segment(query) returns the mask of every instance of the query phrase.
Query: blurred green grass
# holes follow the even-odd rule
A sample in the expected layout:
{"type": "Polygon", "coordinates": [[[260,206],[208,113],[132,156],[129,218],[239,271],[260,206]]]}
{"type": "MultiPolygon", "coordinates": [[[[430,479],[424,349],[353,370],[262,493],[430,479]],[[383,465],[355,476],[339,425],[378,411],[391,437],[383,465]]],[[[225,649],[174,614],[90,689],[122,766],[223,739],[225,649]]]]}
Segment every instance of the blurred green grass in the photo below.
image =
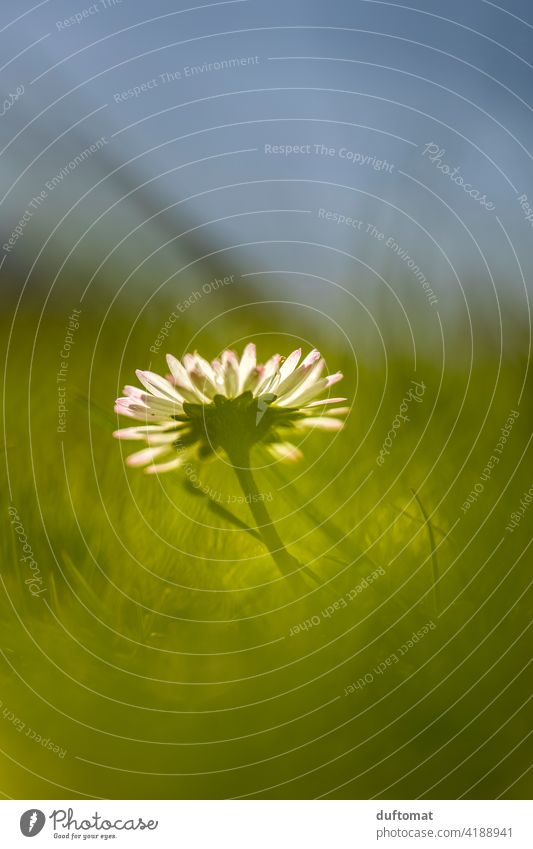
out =
{"type": "Polygon", "coordinates": [[[290,351],[304,337],[323,351],[331,370],[344,370],[342,393],[354,401],[346,429],[336,436],[310,433],[299,467],[268,467],[258,473],[259,489],[272,495],[270,508],[289,550],[319,576],[302,597],[281,577],[257,538],[245,529],[252,521],[229,470],[219,461],[197,468],[203,494],[178,473],[155,479],[124,467],[121,444],[112,439],[114,397],[140,366],[164,372],[163,355],[149,352],[170,305],[116,302],[109,312],[100,292],[88,295],[68,368],[66,433],[57,434],[56,372],[69,309],[64,293],[51,299],[42,318],[37,303],[18,312],[9,338],[9,311],[2,317],[2,336],[7,351],[5,446],[8,465],[1,487],[8,502],[16,507],[48,589],[39,599],[28,593],[18,543],[3,508],[0,670],[3,708],[68,751],[61,759],[18,731],[8,718],[0,723],[4,792],[16,798],[107,797],[116,798],[309,797],[458,798],[529,797],[527,735],[530,726],[527,627],[532,617],[526,594],[531,568],[527,515],[512,535],[504,528],[531,482],[531,385],[522,390],[528,356],[527,325],[509,306],[504,312],[504,354],[481,308],[473,311],[476,336],[472,362],[465,322],[458,315],[445,323],[445,357],[438,332],[428,328],[427,307],[411,305],[411,328],[384,314],[379,339],[363,315],[347,312],[339,333],[295,307],[266,304],[225,311],[208,300],[179,318],[167,347],[178,356],[192,346],[211,358],[225,347],[257,340],[261,356],[290,351]],[[500,461],[476,503],[464,515],[460,507],[477,483],[512,409],[521,410],[500,461]],[[375,460],[413,378],[427,385],[422,404],[413,404],[382,468],[375,460]],[[374,670],[429,621],[437,625],[402,658],[353,694],[343,695],[346,687],[374,670]],[[327,619],[320,613],[378,568],[385,573],[327,619]],[[320,624],[291,637],[291,627],[319,614],[320,624]],[[411,330],[418,344],[414,363],[411,330]]]}

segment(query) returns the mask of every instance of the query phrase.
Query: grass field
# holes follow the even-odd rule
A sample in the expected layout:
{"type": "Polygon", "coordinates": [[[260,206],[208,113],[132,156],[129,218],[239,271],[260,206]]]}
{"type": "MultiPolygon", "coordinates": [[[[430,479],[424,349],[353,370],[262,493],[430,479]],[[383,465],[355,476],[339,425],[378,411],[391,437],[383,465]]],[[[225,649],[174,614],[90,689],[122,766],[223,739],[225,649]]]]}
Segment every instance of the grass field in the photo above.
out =
{"type": "Polygon", "coordinates": [[[66,373],[67,408],[64,431],[58,433],[57,375],[68,316],[79,298],[64,291],[46,304],[24,305],[10,329],[14,303],[2,318],[2,338],[7,352],[4,491],[0,644],[2,791],[15,798],[109,797],[114,798],[309,797],[356,798],[527,798],[531,792],[527,738],[530,726],[529,604],[531,514],[526,509],[515,528],[506,529],[531,485],[531,383],[527,375],[527,321],[508,307],[503,312],[503,346],[479,304],[473,310],[473,343],[464,317],[445,316],[443,337],[427,303],[409,313],[416,345],[416,362],[409,327],[383,312],[379,321],[382,340],[364,316],[347,310],[339,332],[293,307],[268,306],[221,311],[214,299],[186,312],[169,337],[168,349],[179,356],[192,346],[211,358],[223,348],[256,340],[263,360],[276,350],[286,354],[303,339],[323,350],[331,371],[343,370],[342,391],[353,406],[344,430],[336,434],[310,433],[299,466],[267,466],[256,477],[288,550],[313,571],[297,581],[283,577],[258,539],[232,471],[220,461],[197,466],[194,473],[149,477],[123,464],[130,446],[114,440],[113,400],[139,367],[164,372],[163,355],[149,352],[170,306],[158,300],[147,311],[119,299],[110,309],[97,291],[84,302],[66,373]],[[413,381],[424,388],[398,427],[392,426],[413,381]],[[21,533],[39,570],[39,593],[33,596],[21,533]],[[390,430],[394,432],[382,463],[377,462],[390,430]]]}

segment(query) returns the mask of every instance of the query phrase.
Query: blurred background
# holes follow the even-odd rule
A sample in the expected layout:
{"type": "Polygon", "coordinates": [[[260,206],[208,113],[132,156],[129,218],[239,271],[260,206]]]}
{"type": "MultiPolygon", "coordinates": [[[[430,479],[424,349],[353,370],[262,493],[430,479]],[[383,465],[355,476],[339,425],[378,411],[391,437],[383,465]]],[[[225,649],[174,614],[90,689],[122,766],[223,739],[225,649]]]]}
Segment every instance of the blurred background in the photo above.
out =
{"type": "Polygon", "coordinates": [[[347,798],[527,798],[531,791],[528,750],[530,684],[531,454],[530,307],[533,214],[532,107],[533,16],[527,0],[403,4],[381,0],[176,2],[24,0],[1,13],[0,196],[3,374],[3,516],[0,632],[2,794],[9,798],[347,798]],[[289,550],[319,577],[301,587],[281,577],[259,541],[230,470],[221,462],[154,479],[126,468],[112,404],[139,367],[166,374],[164,354],[198,350],[208,358],[255,340],[260,358],[317,346],[332,372],[344,371],[343,391],[352,407],[345,430],[332,436],[311,432],[299,466],[263,468],[258,481],[289,550]],[[398,428],[397,413],[415,384],[424,389],[398,428]]]}

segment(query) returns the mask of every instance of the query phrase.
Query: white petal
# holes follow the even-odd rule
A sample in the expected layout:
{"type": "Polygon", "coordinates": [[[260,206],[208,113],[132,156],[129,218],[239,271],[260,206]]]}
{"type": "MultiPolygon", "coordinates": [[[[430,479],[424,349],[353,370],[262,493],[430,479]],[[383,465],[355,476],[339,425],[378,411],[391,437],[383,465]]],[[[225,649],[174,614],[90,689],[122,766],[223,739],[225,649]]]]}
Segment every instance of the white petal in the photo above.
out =
{"type": "Polygon", "coordinates": [[[256,388],[253,395],[256,397],[265,392],[269,391],[270,386],[272,383],[275,377],[279,383],[279,365],[280,355],[276,354],[267,361],[264,365],[260,366],[262,373],[259,378],[256,388]]]}
{"type": "Polygon", "coordinates": [[[179,385],[190,389],[191,385],[186,368],[182,364],[177,358],[170,354],[166,354],[167,363],[172,375],[179,385]]]}
{"type": "Polygon", "coordinates": [[[196,363],[195,370],[199,372],[204,376],[211,382],[214,383],[215,381],[215,373],[213,368],[211,364],[205,359],[195,352],[196,363]]]}
{"type": "Polygon", "coordinates": [[[127,384],[124,388],[124,395],[127,397],[139,398],[144,391],[138,387],[131,386],[127,384]]]}
{"type": "Polygon", "coordinates": [[[206,395],[197,389],[192,380],[189,381],[191,388],[177,385],[178,392],[182,395],[184,400],[191,403],[206,403],[208,400],[206,395]]]}
{"type": "Polygon", "coordinates": [[[320,352],[316,349],[312,349],[308,355],[304,359],[300,365],[311,365],[318,361],[321,357],[320,352]]]}
{"type": "Polygon", "coordinates": [[[225,369],[222,363],[219,359],[214,359],[211,364],[215,375],[215,384],[217,388],[217,394],[225,394],[225,369]]]}
{"type": "Polygon", "coordinates": [[[134,467],[143,466],[149,463],[158,456],[164,453],[168,453],[168,447],[165,445],[161,446],[146,448],[131,455],[126,458],[126,463],[130,466],[134,467]]]}
{"type": "Polygon", "coordinates": [[[257,389],[259,383],[262,379],[262,370],[259,366],[255,366],[250,372],[242,388],[242,391],[251,391],[253,395],[256,395],[257,389]]]}
{"type": "Polygon", "coordinates": [[[161,414],[151,411],[143,407],[120,408],[118,405],[115,409],[115,411],[120,414],[145,423],[149,421],[156,422],[161,422],[161,414]]]}
{"type": "Polygon", "coordinates": [[[172,460],[165,463],[154,464],[149,466],[145,469],[145,474],[155,474],[170,471],[179,467],[183,463],[183,459],[180,455],[172,460]]]}
{"type": "Polygon", "coordinates": [[[188,353],[183,356],[183,363],[188,373],[195,368],[196,364],[196,357],[192,354],[188,353]]]}
{"type": "MultiPolygon", "coordinates": [[[[173,384],[179,396],[182,396],[183,400],[193,403],[204,402],[205,398],[199,397],[196,389],[191,380],[189,372],[185,368],[176,358],[168,353],[167,360],[174,382],[173,384]]],[[[192,355],[186,355],[186,357],[192,357],[192,355]]]]}
{"type": "Polygon", "coordinates": [[[283,397],[284,405],[290,405],[293,399],[298,396],[306,389],[318,381],[325,366],[325,361],[319,358],[318,363],[316,360],[305,365],[303,364],[278,386],[277,391],[279,402],[283,397]]]}
{"type": "Polygon", "coordinates": [[[133,440],[144,440],[146,436],[142,433],[140,428],[132,427],[114,431],[113,436],[118,439],[133,440]]]}
{"type": "Polygon", "coordinates": [[[282,381],[286,379],[290,375],[291,375],[296,368],[301,357],[302,353],[301,347],[291,352],[285,360],[281,365],[279,370],[280,376],[282,381]]]}
{"type": "Polygon", "coordinates": [[[275,394],[277,397],[280,380],[280,376],[279,373],[277,373],[267,380],[262,382],[255,392],[256,397],[261,397],[265,395],[265,394],[270,395],[275,394]]]}
{"type": "Polygon", "coordinates": [[[157,418],[156,414],[152,412],[140,401],[128,398],[118,398],[115,404],[114,410],[117,414],[127,416],[142,421],[146,421],[150,419],[157,418]]]}
{"type": "Polygon", "coordinates": [[[321,400],[316,400],[309,403],[304,406],[307,409],[313,408],[319,406],[342,402],[348,399],[341,397],[335,398],[328,398],[321,400]]]}
{"type": "Polygon", "coordinates": [[[335,408],[327,410],[324,415],[328,416],[345,415],[350,412],[350,407],[338,407],[340,408],[335,408]]]}
{"type": "Polygon", "coordinates": [[[114,407],[114,412],[119,415],[123,415],[135,419],[139,419],[139,416],[137,415],[124,405],[117,402],[114,407]]]}
{"type": "Polygon", "coordinates": [[[181,402],[182,398],[178,393],[174,387],[164,378],[150,371],[136,370],[136,374],[138,378],[143,385],[149,392],[157,397],[169,400],[177,400],[181,402]]]}
{"type": "Polygon", "coordinates": [[[183,405],[181,401],[174,401],[144,393],[141,397],[140,402],[133,398],[129,408],[134,409],[143,405],[150,411],[168,419],[172,416],[177,415],[183,415],[183,405]]]}
{"type": "Polygon", "coordinates": [[[196,403],[200,402],[205,404],[210,402],[214,396],[219,393],[218,387],[199,371],[190,371],[190,379],[197,397],[196,398],[196,403]]]}
{"type": "Polygon", "coordinates": [[[216,379],[223,378],[224,372],[224,367],[219,359],[214,359],[211,364],[216,377],[216,379]]]}
{"type": "Polygon", "coordinates": [[[238,392],[239,384],[239,375],[238,371],[239,367],[238,359],[233,351],[224,351],[222,355],[222,363],[224,370],[224,377],[225,393],[228,398],[234,398],[238,392]]]}
{"type": "Polygon", "coordinates": [[[163,432],[147,434],[145,438],[149,446],[168,445],[173,443],[180,439],[180,434],[179,429],[168,432],[163,432]]]}
{"type": "Polygon", "coordinates": [[[113,437],[120,439],[146,439],[149,434],[166,433],[170,427],[174,430],[179,423],[174,422],[164,425],[152,425],[132,427],[118,430],[113,433],[113,437]]]}
{"type": "Polygon", "coordinates": [[[344,426],[344,422],[340,420],[323,416],[325,417],[311,417],[305,418],[297,422],[297,428],[316,428],[325,430],[336,431],[340,430],[344,426]]]}
{"type": "Polygon", "coordinates": [[[278,399],[277,404],[280,406],[296,406],[301,407],[321,393],[325,389],[342,379],[343,375],[340,372],[316,381],[302,392],[295,392],[287,398],[278,399]]]}
{"type": "Polygon", "coordinates": [[[249,343],[245,348],[239,364],[239,393],[242,393],[252,372],[256,367],[256,347],[253,343],[249,343]]]}
{"type": "Polygon", "coordinates": [[[303,456],[303,455],[299,448],[290,443],[286,442],[282,442],[268,444],[267,449],[274,458],[283,462],[298,462],[303,456]]]}
{"type": "Polygon", "coordinates": [[[234,366],[238,368],[238,358],[236,354],[233,350],[227,350],[223,351],[221,358],[222,363],[225,368],[229,362],[234,366]]]}

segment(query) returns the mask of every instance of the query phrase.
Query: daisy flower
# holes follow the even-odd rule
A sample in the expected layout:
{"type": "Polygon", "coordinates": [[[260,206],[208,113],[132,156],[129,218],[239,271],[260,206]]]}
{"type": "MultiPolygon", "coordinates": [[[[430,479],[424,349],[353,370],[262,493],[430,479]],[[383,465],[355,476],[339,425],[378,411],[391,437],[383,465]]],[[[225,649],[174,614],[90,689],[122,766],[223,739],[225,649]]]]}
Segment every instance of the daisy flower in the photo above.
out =
{"type": "MultiPolygon", "coordinates": [[[[192,459],[203,460],[223,452],[233,467],[246,494],[258,494],[250,468],[250,451],[256,444],[262,444],[274,459],[286,462],[300,460],[303,452],[292,442],[311,428],[337,432],[343,425],[342,417],[349,409],[337,406],[347,399],[336,397],[323,397],[328,390],[342,378],[340,371],[324,377],[325,361],[315,349],[302,359],[302,349],[296,349],[285,358],[276,353],[264,364],[257,364],[255,344],[246,345],[240,360],[234,351],[227,350],[210,363],[197,353],[185,355],[181,361],[168,353],[167,360],[170,373],[166,378],[149,371],[137,370],[136,374],[143,388],[126,385],[123,396],[116,401],[115,412],[138,421],[137,425],[115,431],[114,436],[120,439],[144,442],[144,447],[127,458],[128,466],[143,467],[148,474],[172,471],[192,459]]],[[[265,534],[265,526],[274,529],[263,502],[252,500],[254,516],[265,534]]],[[[282,543],[276,535],[269,532],[269,549],[282,543]]]]}
{"type": "Polygon", "coordinates": [[[339,372],[323,378],[325,363],[318,350],[313,350],[302,360],[301,349],[294,350],[286,359],[276,354],[264,364],[257,364],[255,345],[248,344],[239,360],[234,351],[224,351],[221,356],[210,363],[198,354],[186,354],[181,362],[169,354],[167,360],[170,373],[166,378],[149,371],[137,370],[136,374],[144,389],[126,385],[123,396],[116,401],[115,412],[140,421],[141,425],[118,430],[113,435],[120,439],[142,441],[148,446],[128,457],[128,465],[144,467],[147,473],[159,473],[175,469],[191,458],[206,459],[221,449],[230,457],[261,442],[275,459],[288,462],[300,459],[303,453],[289,440],[312,428],[336,431],[344,425],[340,417],[348,409],[331,406],[344,402],[345,398],[319,398],[323,393],[343,377],[339,372]]]}

